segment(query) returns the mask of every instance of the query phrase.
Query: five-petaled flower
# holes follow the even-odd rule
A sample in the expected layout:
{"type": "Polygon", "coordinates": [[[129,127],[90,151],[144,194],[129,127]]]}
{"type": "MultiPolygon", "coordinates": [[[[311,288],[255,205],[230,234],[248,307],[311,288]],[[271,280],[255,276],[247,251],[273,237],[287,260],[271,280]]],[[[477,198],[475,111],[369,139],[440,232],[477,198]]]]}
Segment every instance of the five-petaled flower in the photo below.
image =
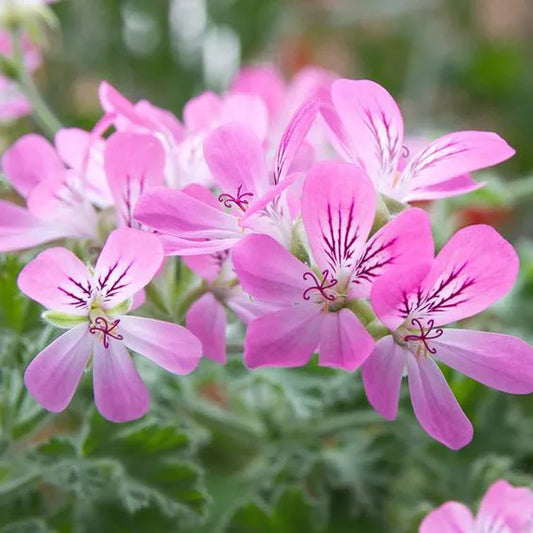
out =
{"type": "Polygon", "coordinates": [[[151,319],[125,315],[130,307],[132,297],[149,283],[160,267],[164,258],[162,247],[157,238],[151,234],[128,228],[121,228],[111,233],[96,263],[94,270],[86,266],[66,248],[51,248],[41,253],[22,270],[18,280],[19,287],[27,295],[49,309],[43,316],[52,323],[69,330],[37,355],[25,372],[25,383],[29,391],[44,408],[56,412],[63,410],[70,402],[92,354],[94,394],[96,406],[103,416],[114,422],[122,422],[139,418],[145,414],[150,402],[148,390],[140,378],[129,354],[127,348],[139,353],[168,371],[178,374],[188,374],[196,367],[201,356],[201,345],[197,338],[185,328],[175,324],[151,319]]]}
{"type": "Polygon", "coordinates": [[[470,442],[473,434],[472,426],[453,395],[433,357],[487,386],[510,393],[521,394],[533,392],[533,349],[519,338],[502,334],[439,327],[446,324],[470,317],[482,311],[509,292],[518,273],[518,258],[512,246],[490,226],[478,225],[462,229],[451,238],[434,260],[392,269],[375,282],[371,294],[371,303],[378,317],[392,332],[378,341],[372,354],[362,367],[363,382],[370,402],[381,415],[389,419],[396,418],[402,375],[407,371],[410,395],[416,417],[426,432],[452,449],[458,449],[470,442]]]}
{"type": "Polygon", "coordinates": [[[408,263],[412,257],[431,257],[430,229],[428,217],[423,211],[416,209],[407,210],[385,226],[369,239],[375,213],[375,194],[373,186],[362,170],[353,165],[328,161],[317,163],[309,171],[304,184],[302,206],[302,217],[314,261],[312,266],[300,261],[279,243],[267,235],[249,235],[233,248],[232,255],[235,269],[242,287],[256,299],[278,305],[280,309],[255,319],[249,324],[246,337],[244,358],[247,365],[252,368],[263,366],[297,366],[305,364],[319,344],[320,365],[337,367],[352,371],[360,365],[370,353],[374,345],[373,339],[349,307],[356,299],[368,296],[373,282],[391,267],[408,263]]]}

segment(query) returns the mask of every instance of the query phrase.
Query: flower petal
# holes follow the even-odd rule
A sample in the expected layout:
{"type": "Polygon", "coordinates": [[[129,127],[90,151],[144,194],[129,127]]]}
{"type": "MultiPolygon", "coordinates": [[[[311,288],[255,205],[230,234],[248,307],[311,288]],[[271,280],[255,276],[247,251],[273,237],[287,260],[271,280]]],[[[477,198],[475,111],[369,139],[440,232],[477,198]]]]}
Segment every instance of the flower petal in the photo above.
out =
{"type": "Polygon", "coordinates": [[[164,234],[159,236],[160,242],[162,243],[165,255],[170,256],[176,256],[191,257],[208,254],[217,254],[222,253],[229,249],[239,242],[240,238],[207,240],[203,239],[186,239],[164,234]]]}
{"type": "Polygon", "coordinates": [[[249,324],[245,341],[244,362],[249,368],[268,367],[295,367],[305,365],[317,347],[319,341],[323,315],[315,304],[305,304],[291,306],[255,319],[249,324]]]}
{"type": "Polygon", "coordinates": [[[83,323],[65,332],[37,355],[30,363],[24,374],[24,382],[30,393],[42,407],[53,412],[59,412],[66,408],[74,394],[92,351],[92,343],[88,329],[88,323],[83,323]]]}
{"type": "Polygon", "coordinates": [[[367,243],[363,254],[357,264],[351,276],[353,288],[350,292],[350,296],[360,298],[369,296],[372,283],[380,276],[392,268],[413,264],[414,257],[419,262],[432,262],[434,255],[434,247],[429,216],[422,210],[413,208],[402,212],[377,232],[367,243]]]}
{"type": "Polygon", "coordinates": [[[462,131],[448,134],[432,142],[412,157],[399,178],[399,185],[403,184],[410,190],[423,186],[427,186],[448,180],[462,174],[497,164],[511,157],[516,152],[501,137],[494,133],[481,131],[462,131]]]}
{"type": "Polygon", "coordinates": [[[95,403],[100,413],[107,419],[116,423],[131,421],[140,418],[148,411],[150,403],[149,392],[140,377],[128,352],[122,343],[111,339],[107,349],[100,340],[94,341],[93,376],[93,382],[95,403]]]}
{"type": "Polygon", "coordinates": [[[333,82],[331,92],[333,104],[339,116],[347,136],[350,153],[354,162],[359,162],[363,165],[374,184],[379,187],[387,184],[394,179],[402,149],[403,137],[403,121],[400,110],[391,95],[382,87],[374,82],[366,80],[350,80],[342,79],[333,82]]]}
{"type": "Polygon", "coordinates": [[[458,502],[450,501],[437,508],[425,517],[420,526],[419,533],[471,533],[475,531],[475,526],[474,519],[470,510],[464,505],[458,502]]]}
{"type": "Polygon", "coordinates": [[[332,272],[353,268],[361,255],[373,222],[375,211],[375,191],[364,171],[351,164],[328,161],[323,161],[314,164],[308,174],[304,184],[302,204],[302,218],[316,263],[323,269],[328,269],[332,272]]]}
{"type": "MultiPolygon", "coordinates": [[[[236,123],[229,123],[218,128],[208,135],[204,142],[204,154],[208,167],[224,193],[237,197],[238,193],[251,194],[256,197],[264,192],[268,186],[265,160],[261,142],[250,128],[242,124],[236,123]]],[[[249,203],[250,198],[246,198],[249,203]]]]}
{"type": "Polygon", "coordinates": [[[115,132],[106,142],[104,157],[104,166],[110,188],[114,199],[120,222],[131,227],[135,227],[136,223],[133,218],[133,214],[136,203],[141,194],[148,188],[159,185],[163,185],[163,180],[165,160],[165,152],[160,141],[153,135],[124,132],[115,132]]]}
{"type": "Polygon", "coordinates": [[[370,354],[375,343],[372,337],[366,330],[352,312],[347,309],[342,309],[337,313],[326,313],[322,325],[322,330],[320,339],[319,362],[321,366],[340,368],[352,372],[361,365],[370,354]]]}
{"type": "Polygon", "coordinates": [[[188,374],[195,369],[201,357],[202,352],[199,340],[189,331],[183,327],[169,322],[133,316],[121,316],[119,330],[123,338],[123,343],[130,349],[144,356],[168,371],[180,375],[188,374]]]}
{"type": "Polygon", "coordinates": [[[189,100],[185,105],[183,111],[183,117],[186,128],[191,131],[196,133],[209,128],[218,120],[221,112],[222,102],[220,97],[211,91],[205,91],[189,100]]]}
{"type": "Polygon", "coordinates": [[[103,305],[108,309],[131,297],[149,283],[160,268],[164,258],[163,248],[158,238],[153,234],[129,228],[120,228],[110,234],[104,246],[96,263],[94,277],[95,283],[101,295],[103,305]]]}
{"type": "Polygon", "coordinates": [[[392,336],[388,335],[377,342],[372,353],[366,360],[361,368],[363,382],[368,401],[377,412],[386,419],[393,420],[397,417],[400,390],[403,375],[407,362],[407,352],[395,342],[392,336]]]}
{"type": "Polygon", "coordinates": [[[473,180],[469,174],[463,174],[453,178],[425,187],[417,188],[407,193],[401,200],[405,202],[422,201],[433,200],[451,197],[470,193],[484,186],[485,182],[477,182],[473,180]]]}
{"type": "Polygon", "coordinates": [[[503,334],[455,329],[445,329],[440,337],[431,341],[431,347],[437,350],[436,356],[447,365],[475,380],[495,389],[514,394],[527,394],[533,392],[533,348],[519,338],[503,334]]]}
{"type": "Polygon", "coordinates": [[[414,412],[422,428],[430,435],[450,448],[456,450],[461,448],[470,442],[473,436],[473,427],[459,405],[437,364],[429,357],[423,356],[416,358],[410,353],[407,359],[409,389],[414,412]]]}
{"type": "Polygon", "coordinates": [[[265,104],[261,98],[257,95],[239,94],[231,94],[226,96],[222,104],[220,122],[221,124],[234,123],[234,122],[246,125],[250,128],[261,142],[265,142],[268,132],[269,120],[268,111],[265,104]]]}
{"type": "Polygon", "coordinates": [[[525,487],[514,487],[504,480],[499,480],[492,484],[486,493],[481,503],[476,521],[476,525],[480,531],[505,531],[521,533],[526,533],[530,531],[533,524],[533,491],[525,487]]]}
{"type": "Polygon", "coordinates": [[[53,177],[57,174],[64,172],[64,166],[57,154],[54,148],[44,137],[34,134],[27,134],[18,139],[14,144],[5,151],[2,160],[2,168],[8,180],[22,197],[26,197],[30,192],[41,180],[53,177]]]}
{"type": "Polygon", "coordinates": [[[93,280],[86,266],[71,252],[64,248],[49,248],[41,253],[23,268],[18,278],[19,289],[28,296],[46,307],[52,309],[70,314],[81,315],[88,315],[88,303],[91,297],[93,289],[93,280]]]}
{"type": "Polygon", "coordinates": [[[189,309],[186,316],[186,326],[201,342],[203,355],[214,361],[224,364],[226,363],[226,325],[227,321],[225,308],[211,293],[207,293],[197,300],[189,309]]]}
{"type": "Polygon", "coordinates": [[[309,271],[309,267],[295,258],[292,254],[276,241],[267,235],[249,235],[241,240],[232,250],[232,259],[235,271],[244,290],[256,298],[267,302],[291,304],[295,302],[303,301],[302,296],[308,285],[303,276],[309,271]]]}

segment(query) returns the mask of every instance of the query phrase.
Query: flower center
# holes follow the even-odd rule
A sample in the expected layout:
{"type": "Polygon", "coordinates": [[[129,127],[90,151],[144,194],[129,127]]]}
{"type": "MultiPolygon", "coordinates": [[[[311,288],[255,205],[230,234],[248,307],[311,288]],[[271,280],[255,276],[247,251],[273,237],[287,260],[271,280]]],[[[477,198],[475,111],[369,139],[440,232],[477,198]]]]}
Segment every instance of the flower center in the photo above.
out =
{"type": "Polygon", "coordinates": [[[327,291],[337,284],[337,279],[331,277],[328,283],[329,272],[327,269],[322,272],[323,280],[319,281],[316,275],[310,271],[303,274],[303,280],[312,280],[313,285],[305,290],[302,295],[303,299],[307,301],[311,299],[310,293],[317,290],[323,299],[330,301],[334,301],[336,298],[336,294],[332,291],[327,291]]]}
{"type": "Polygon", "coordinates": [[[109,321],[105,318],[101,316],[97,316],[89,328],[89,332],[92,334],[101,334],[104,347],[109,349],[109,337],[118,340],[123,340],[123,336],[115,331],[117,327],[120,322],[120,318],[113,321],[109,321]]]}
{"type": "MultiPolygon", "coordinates": [[[[428,320],[426,330],[420,320],[414,317],[411,321],[411,325],[418,327],[420,333],[411,333],[402,337],[405,342],[413,341],[421,343],[426,353],[436,354],[437,350],[429,346],[428,341],[439,338],[443,335],[443,328],[434,328],[434,320],[432,319],[428,320]]],[[[417,353],[418,355],[418,348],[417,353]]]]}
{"type": "Polygon", "coordinates": [[[219,194],[218,201],[222,203],[225,207],[230,208],[234,205],[240,209],[245,212],[249,203],[248,197],[253,197],[253,193],[241,192],[242,184],[238,186],[236,193],[236,197],[226,193],[219,194]]]}

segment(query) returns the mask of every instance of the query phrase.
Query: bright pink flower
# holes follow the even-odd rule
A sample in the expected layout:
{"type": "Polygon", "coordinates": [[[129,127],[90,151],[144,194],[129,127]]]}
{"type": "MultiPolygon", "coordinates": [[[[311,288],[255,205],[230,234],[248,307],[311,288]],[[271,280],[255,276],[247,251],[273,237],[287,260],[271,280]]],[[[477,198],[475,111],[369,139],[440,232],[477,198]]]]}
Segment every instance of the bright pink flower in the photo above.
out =
{"type": "Polygon", "coordinates": [[[371,81],[342,79],[334,81],[331,88],[331,104],[323,107],[322,113],[331,129],[338,152],[347,160],[363,166],[379,192],[402,202],[435,198],[435,186],[439,192],[437,198],[472,191],[472,181],[457,181],[457,177],[473,171],[494,165],[511,157],[515,152],[502,138],[493,132],[471,131],[454,132],[439,138],[413,154],[408,154],[404,141],[404,127],[401,113],[395,101],[383,87],[371,81]],[[402,155],[409,157],[403,169],[399,168],[402,155]]]}
{"type": "Polygon", "coordinates": [[[484,310],[510,290],[518,273],[518,258],[512,246],[491,227],[480,225],[462,229],[453,236],[434,260],[416,264],[417,256],[409,267],[392,269],[378,280],[372,288],[371,301],[376,314],[392,333],[378,341],[372,354],[362,367],[363,382],[370,402],[381,415],[389,419],[396,418],[402,374],[407,371],[410,394],[415,414],[420,424],[431,436],[453,449],[461,448],[471,440],[473,432],[472,426],[454,397],[433,357],[485,385],[506,392],[520,394],[533,392],[533,349],[525,342],[509,335],[456,329],[441,329],[443,325],[470,317],[484,310]]]}
{"type": "MultiPolygon", "coordinates": [[[[6,122],[20,118],[27,115],[31,112],[31,107],[29,102],[19,88],[16,82],[4,76],[0,76],[0,122],[6,122]]],[[[24,37],[22,41],[23,53],[23,60],[29,72],[35,71],[41,65],[41,56],[39,51],[28,38],[24,37]]],[[[0,55],[5,57],[11,59],[13,54],[13,47],[12,38],[9,32],[0,30],[0,55]]]]}
{"type": "Polygon", "coordinates": [[[232,256],[236,272],[244,290],[258,300],[277,305],[282,309],[257,318],[250,323],[246,337],[244,358],[247,365],[252,368],[263,366],[299,366],[305,364],[319,345],[319,364],[353,371],[366,359],[374,345],[373,339],[349,308],[350,302],[357,298],[368,297],[372,283],[392,266],[409,263],[413,257],[432,257],[428,216],[419,209],[405,211],[368,239],[375,215],[375,191],[364,171],[353,165],[331,162],[315,163],[305,180],[302,205],[302,219],[314,260],[312,267],[292,255],[280,244],[266,235],[251,235],[244,238],[233,250],[232,256]]]}
{"type": "Polygon", "coordinates": [[[470,510],[463,504],[453,501],[447,502],[427,515],[420,526],[419,533],[530,533],[533,529],[533,491],[524,487],[515,488],[503,479],[491,484],[482,501],[476,518],[473,516],[470,510]]]}
{"type": "Polygon", "coordinates": [[[94,395],[96,406],[103,416],[114,422],[122,422],[142,417],[149,408],[149,393],[138,375],[127,348],[141,354],[166,370],[178,374],[186,374],[194,370],[201,356],[201,345],[194,335],[179,325],[146,318],[125,315],[131,305],[131,299],[153,278],[164,258],[162,248],[156,236],[128,228],[121,228],[111,233],[93,270],[86,266],[68,250],[63,248],[51,248],[41,253],[22,270],[18,280],[19,288],[27,295],[49,309],[44,315],[50,322],[69,329],[40,353],[29,365],[25,374],[25,384],[32,395],[45,409],[55,412],[65,409],[71,400],[92,353],[94,395]]]}
{"type": "Polygon", "coordinates": [[[70,237],[94,238],[96,229],[96,214],[89,202],[85,200],[81,180],[74,170],[66,168],[51,144],[40,135],[29,134],[22,137],[5,152],[2,159],[2,167],[7,179],[22,197],[26,199],[27,209],[0,199],[0,251],[9,251],[23,249],[61,238],[70,237]]]}
{"type": "Polygon", "coordinates": [[[241,124],[233,123],[222,126],[208,136],[204,145],[205,158],[212,174],[222,191],[218,198],[218,205],[182,191],[160,188],[155,188],[143,194],[136,207],[135,217],[138,221],[162,234],[166,244],[165,249],[168,255],[195,255],[227,250],[242,238],[244,230],[271,234],[283,242],[291,238],[292,222],[288,208],[279,200],[280,194],[301,176],[300,172],[291,173],[296,156],[318,111],[318,100],[310,100],[300,108],[289,124],[275,153],[271,170],[269,170],[261,141],[250,129],[241,124]],[[221,210],[222,205],[228,210],[221,210]]]}

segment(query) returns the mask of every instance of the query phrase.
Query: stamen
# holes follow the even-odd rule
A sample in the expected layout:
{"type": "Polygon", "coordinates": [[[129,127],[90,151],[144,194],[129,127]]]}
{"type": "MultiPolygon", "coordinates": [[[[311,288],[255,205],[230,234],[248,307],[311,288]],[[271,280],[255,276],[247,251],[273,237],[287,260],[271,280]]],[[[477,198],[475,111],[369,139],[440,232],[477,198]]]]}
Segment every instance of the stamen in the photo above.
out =
{"type": "Polygon", "coordinates": [[[123,335],[116,333],[112,333],[121,321],[118,319],[110,323],[103,317],[100,316],[95,319],[93,324],[89,327],[89,331],[91,334],[95,334],[100,331],[103,335],[103,344],[106,349],[109,348],[109,341],[108,337],[118,340],[123,340],[123,335]]]}
{"type": "Polygon", "coordinates": [[[245,197],[253,197],[253,193],[241,193],[242,184],[237,187],[236,197],[226,193],[220,194],[218,198],[218,201],[223,203],[224,207],[231,208],[233,204],[245,212],[249,202],[245,197]]]}
{"type": "Polygon", "coordinates": [[[438,328],[434,329],[434,320],[430,319],[427,324],[427,330],[425,330],[420,320],[416,318],[411,319],[411,324],[418,327],[420,331],[420,334],[411,334],[404,337],[404,341],[421,341],[424,346],[426,351],[434,355],[438,351],[434,348],[430,348],[427,342],[429,340],[437,339],[443,335],[443,328],[438,328]],[[431,331],[433,333],[430,335],[431,331]]]}
{"type": "Polygon", "coordinates": [[[332,301],[336,299],[336,296],[333,294],[329,294],[325,291],[331,288],[337,284],[337,280],[332,277],[328,285],[327,279],[329,275],[329,271],[327,269],[322,272],[323,278],[321,282],[317,279],[316,275],[311,271],[304,273],[303,278],[305,280],[311,279],[316,284],[306,289],[303,293],[304,300],[310,300],[309,293],[317,289],[321,295],[327,300],[332,301]]]}
{"type": "Polygon", "coordinates": [[[410,152],[407,146],[405,145],[402,146],[402,151],[401,153],[402,157],[406,158],[409,157],[410,153],[410,152]]]}

